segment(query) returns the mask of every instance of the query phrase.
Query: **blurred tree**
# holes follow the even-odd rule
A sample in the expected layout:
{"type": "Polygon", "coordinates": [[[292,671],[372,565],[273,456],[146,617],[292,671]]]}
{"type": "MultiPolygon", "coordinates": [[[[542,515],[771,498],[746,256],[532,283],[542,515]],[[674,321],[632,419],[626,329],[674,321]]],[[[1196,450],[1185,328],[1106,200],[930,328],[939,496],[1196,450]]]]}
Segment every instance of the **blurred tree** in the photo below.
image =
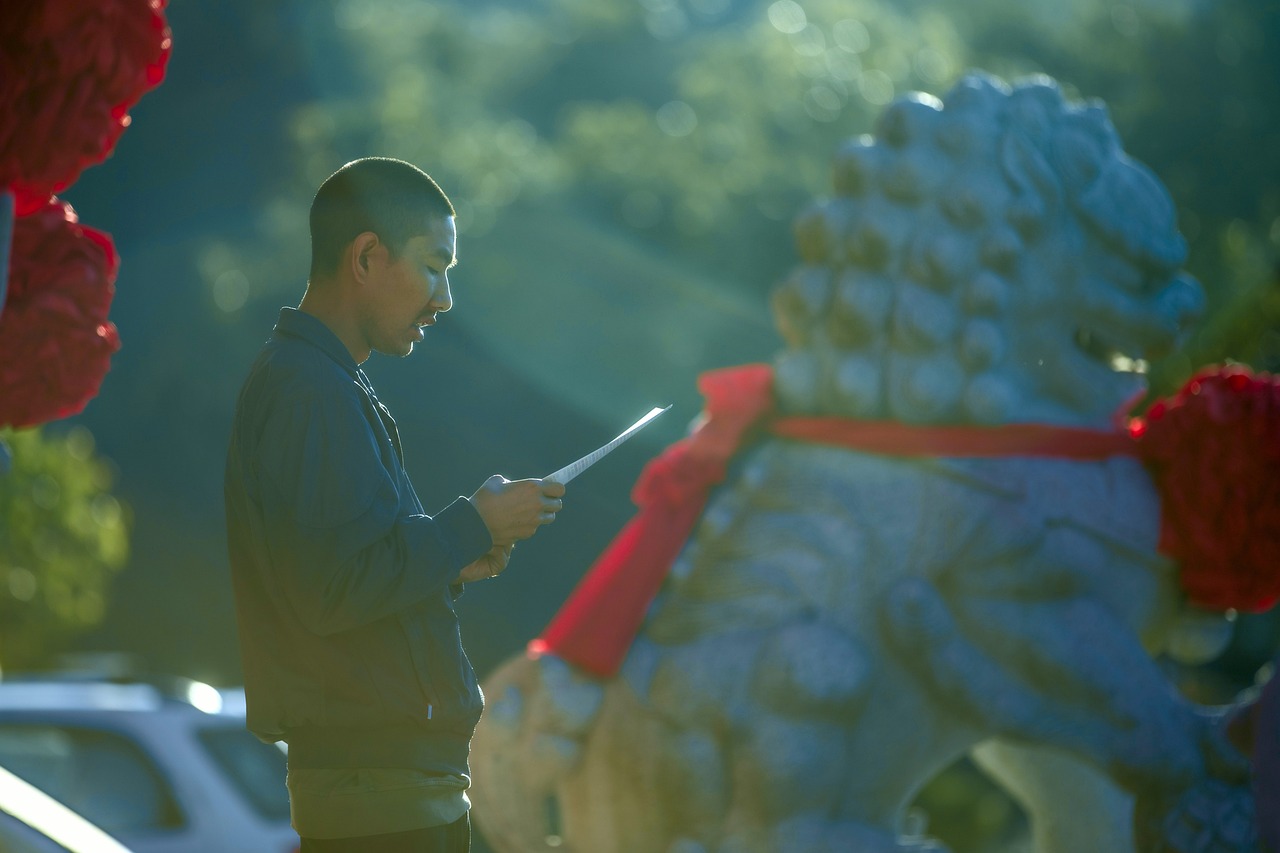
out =
{"type": "Polygon", "coordinates": [[[588,216],[677,251],[696,266],[740,277],[758,293],[772,285],[772,277],[759,275],[761,254],[774,257],[771,274],[784,265],[790,249],[786,222],[809,197],[825,193],[829,158],[840,139],[868,128],[877,110],[903,90],[938,87],[956,77],[968,59],[953,24],[940,9],[912,9],[884,0],[824,0],[733,3],[729,0],[602,0],[598,3],[552,0],[534,4],[418,5],[389,0],[332,0],[304,10],[313,31],[336,19],[322,47],[331,63],[351,68],[356,82],[297,111],[292,124],[301,156],[301,184],[312,188],[352,152],[379,151],[426,164],[460,202],[460,227],[472,235],[485,233],[521,199],[557,209],[560,216],[588,216]]]}
{"type": "MultiPolygon", "coordinates": [[[[116,358],[103,395],[83,417],[122,466],[139,521],[124,597],[97,643],[138,650],[176,671],[198,664],[231,680],[237,672],[220,519],[221,458],[236,389],[279,304],[296,304],[306,271],[308,202],[318,183],[343,161],[373,153],[403,157],[429,168],[458,202],[462,240],[457,314],[432,337],[433,371],[425,394],[420,359],[407,366],[397,389],[395,364],[375,364],[408,440],[434,477],[414,477],[423,491],[469,483],[471,469],[444,470],[459,456],[488,466],[495,447],[532,466],[532,449],[548,453],[549,435],[530,439],[473,402],[447,411],[439,401],[483,398],[504,369],[560,375],[579,412],[600,412],[602,437],[620,415],[616,395],[681,403],[686,419],[697,405],[695,371],[772,353],[764,293],[795,261],[788,221],[810,198],[828,193],[827,170],[838,140],[870,131],[883,102],[911,88],[941,94],[969,67],[1006,77],[1047,72],[1073,93],[1105,100],[1127,149],[1169,184],[1191,247],[1189,266],[1209,291],[1211,313],[1187,357],[1152,366],[1154,384],[1168,390],[1197,364],[1229,357],[1280,369],[1280,138],[1280,3],[1275,0],[604,0],[297,0],[276,4],[226,0],[169,7],[178,42],[169,84],[144,100],[117,156],[81,179],[76,204],[112,228],[128,261],[113,312],[129,344],[116,358]],[[172,571],[195,554],[202,570],[172,571]],[[427,458],[446,439],[455,451],[427,458]],[[652,384],[671,370],[660,397],[652,384]]],[[[547,532],[544,564],[528,556],[519,613],[496,591],[488,624],[471,645],[483,662],[505,655],[539,626],[609,532],[582,523],[547,532]]],[[[950,797],[943,779],[925,798],[933,828],[958,852],[998,849],[950,797]]],[[[0,627],[14,622],[8,581],[13,476],[0,482],[0,627]]],[[[630,511],[625,492],[637,464],[596,473],[597,504],[623,519],[630,511]]],[[[1272,654],[1275,632],[1242,638],[1242,678],[1272,654]]],[[[523,376],[509,378],[530,411],[545,390],[523,376]]],[[[569,416],[538,413],[559,432],[569,416]]]]}
{"type": "MultiPolygon", "coordinates": [[[[842,139],[870,130],[883,104],[913,88],[941,94],[968,68],[980,67],[1009,78],[1044,71],[1071,91],[1106,101],[1127,149],[1167,181],[1191,245],[1190,268],[1207,286],[1211,316],[1184,355],[1153,367],[1153,385],[1166,392],[1199,364],[1233,358],[1267,366],[1280,361],[1280,297],[1274,284],[1280,225],[1280,165],[1270,155],[1280,141],[1280,4],[1273,0],[1073,2],[978,0],[960,6],[938,0],[542,0],[536,3],[414,4],[391,0],[328,0],[302,9],[316,54],[351,73],[341,91],[328,90],[295,113],[290,126],[303,163],[291,190],[313,187],[344,159],[372,150],[427,164],[460,201],[460,228],[473,236],[486,233],[531,203],[551,218],[582,217],[678,257],[686,268],[728,280],[755,298],[768,289],[793,258],[787,222],[809,198],[826,194],[829,158],[842,139]]],[[[289,235],[305,240],[304,221],[294,216],[289,235]]]]}
{"type": "Polygon", "coordinates": [[[7,670],[43,666],[76,634],[99,623],[105,613],[107,589],[112,574],[123,566],[128,553],[128,511],[109,491],[113,477],[109,464],[95,455],[92,435],[83,427],[75,427],[61,436],[37,429],[0,432],[12,452],[11,470],[0,479],[0,666],[7,670]]]}
{"type": "Polygon", "coordinates": [[[1188,267],[1205,286],[1209,300],[1207,319],[1182,354],[1152,366],[1152,386],[1164,394],[1200,365],[1234,359],[1272,370],[1280,367],[1280,162],[1275,157],[1280,135],[1280,1],[1264,0],[1158,3],[1145,0],[1117,3],[1087,0],[1059,6],[1060,26],[1050,27],[1042,4],[1013,4],[995,0],[977,0],[981,13],[971,14],[963,36],[986,67],[1007,73],[1010,67],[1048,72],[1081,93],[1105,100],[1128,151],[1151,167],[1171,189],[1190,248],[1188,267]]]}

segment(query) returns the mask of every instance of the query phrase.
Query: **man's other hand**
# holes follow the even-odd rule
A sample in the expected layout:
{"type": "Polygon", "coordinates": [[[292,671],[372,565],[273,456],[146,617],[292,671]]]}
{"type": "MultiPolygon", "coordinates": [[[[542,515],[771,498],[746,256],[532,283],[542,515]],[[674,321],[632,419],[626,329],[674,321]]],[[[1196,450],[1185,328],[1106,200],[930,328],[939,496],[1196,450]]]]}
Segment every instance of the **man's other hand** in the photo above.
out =
{"type": "Polygon", "coordinates": [[[553,522],[563,505],[561,498],[565,492],[565,485],[545,480],[533,479],[510,481],[498,474],[488,479],[470,499],[488,528],[495,546],[504,546],[533,535],[539,526],[553,522]]]}
{"type": "Polygon", "coordinates": [[[457,579],[458,583],[469,583],[497,576],[507,567],[515,543],[502,546],[495,546],[485,555],[464,568],[457,579]]]}

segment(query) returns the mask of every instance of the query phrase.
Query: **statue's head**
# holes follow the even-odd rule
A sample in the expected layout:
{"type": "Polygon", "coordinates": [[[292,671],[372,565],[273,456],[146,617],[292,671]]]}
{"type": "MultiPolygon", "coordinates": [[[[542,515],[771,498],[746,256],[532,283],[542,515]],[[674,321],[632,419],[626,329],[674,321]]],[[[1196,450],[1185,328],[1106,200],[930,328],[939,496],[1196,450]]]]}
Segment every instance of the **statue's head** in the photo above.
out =
{"type": "Polygon", "coordinates": [[[1157,177],[1125,154],[1101,103],[1069,103],[1053,80],[1039,76],[1010,87],[989,76],[971,74],[940,100],[920,93],[899,98],[884,111],[873,135],[852,140],[835,155],[833,198],[814,205],[795,224],[801,264],[775,294],[775,312],[788,348],[779,357],[777,387],[786,411],[894,419],[914,423],[998,423],[1037,421],[1105,428],[1117,408],[1143,389],[1146,362],[1171,352],[1202,308],[1202,289],[1180,269],[1186,254],[1171,200],[1157,177]]]}

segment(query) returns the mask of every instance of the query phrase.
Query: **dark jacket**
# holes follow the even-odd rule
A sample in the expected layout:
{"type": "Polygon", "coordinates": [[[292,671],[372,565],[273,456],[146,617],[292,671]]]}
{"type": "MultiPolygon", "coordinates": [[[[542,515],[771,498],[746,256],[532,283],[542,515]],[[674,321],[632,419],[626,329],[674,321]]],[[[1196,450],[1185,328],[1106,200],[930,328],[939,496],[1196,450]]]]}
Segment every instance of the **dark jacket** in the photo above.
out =
{"type": "Polygon", "coordinates": [[[468,500],[462,497],[434,517],[426,516],[405,471],[396,425],[344,345],[319,319],[287,307],[248,375],[238,401],[226,467],[225,492],[229,551],[244,671],[249,728],[264,741],[289,741],[291,767],[397,767],[466,774],[469,742],[484,701],[463,649],[453,602],[462,588],[451,583],[463,567],[488,551],[492,542],[483,521],[468,500]]]}

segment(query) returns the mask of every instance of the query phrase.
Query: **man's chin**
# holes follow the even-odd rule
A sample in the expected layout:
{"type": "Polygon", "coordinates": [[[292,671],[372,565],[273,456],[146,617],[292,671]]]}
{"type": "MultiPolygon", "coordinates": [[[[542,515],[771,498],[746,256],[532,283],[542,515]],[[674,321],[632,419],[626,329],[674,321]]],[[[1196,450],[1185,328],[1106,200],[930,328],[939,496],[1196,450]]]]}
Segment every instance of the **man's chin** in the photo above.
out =
{"type": "Polygon", "coordinates": [[[374,347],[373,350],[378,353],[384,355],[403,358],[409,356],[413,351],[414,347],[414,343],[408,343],[394,346],[374,347]]]}

